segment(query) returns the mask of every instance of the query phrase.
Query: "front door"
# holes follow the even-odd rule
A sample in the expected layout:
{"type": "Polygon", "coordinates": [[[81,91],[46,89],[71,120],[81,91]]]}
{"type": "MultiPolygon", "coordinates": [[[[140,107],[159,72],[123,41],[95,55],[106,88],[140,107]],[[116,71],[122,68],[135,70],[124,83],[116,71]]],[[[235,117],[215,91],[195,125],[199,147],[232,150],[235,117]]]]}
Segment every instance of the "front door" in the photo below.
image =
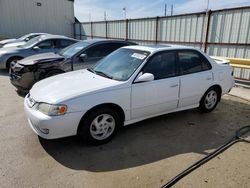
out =
{"type": "Polygon", "coordinates": [[[177,73],[176,60],[176,55],[174,51],[169,51],[167,52],[161,52],[154,55],[145,65],[141,72],[144,73],[150,73],[154,75],[155,79],[149,82],[135,83],[132,84],[132,93],[131,97],[132,101],[131,106],[131,111],[132,119],[136,119],[158,114],[162,113],[166,113],[177,108],[179,93],[180,79],[177,73]]]}

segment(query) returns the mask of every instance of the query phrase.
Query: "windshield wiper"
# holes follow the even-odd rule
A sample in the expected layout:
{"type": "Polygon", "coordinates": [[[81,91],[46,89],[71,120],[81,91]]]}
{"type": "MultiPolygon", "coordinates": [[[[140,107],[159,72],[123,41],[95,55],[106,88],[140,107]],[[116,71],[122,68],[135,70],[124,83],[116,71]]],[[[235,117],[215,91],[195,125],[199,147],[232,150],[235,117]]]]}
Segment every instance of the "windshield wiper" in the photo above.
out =
{"type": "Polygon", "coordinates": [[[96,71],[92,70],[97,74],[103,76],[110,79],[113,79],[113,77],[101,71],[96,71]]]}
{"type": "Polygon", "coordinates": [[[93,68],[87,68],[87,70],[95,74],[96,74],[96,73],[93,68]]]}
{"type": "Polygon", "coordinates": [[[113,79],[113,77],[101,71],[96,71],[92,68],[88,68],[87,70],[93,73],[107,78],[112,79],[113,79]]]}

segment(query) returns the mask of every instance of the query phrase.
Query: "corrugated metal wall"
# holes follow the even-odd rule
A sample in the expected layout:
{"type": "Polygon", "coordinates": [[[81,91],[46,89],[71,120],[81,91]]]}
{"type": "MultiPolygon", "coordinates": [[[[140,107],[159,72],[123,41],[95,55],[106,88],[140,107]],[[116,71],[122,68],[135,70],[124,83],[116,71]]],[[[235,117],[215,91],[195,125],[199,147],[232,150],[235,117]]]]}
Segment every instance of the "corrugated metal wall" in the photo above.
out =
{"type": "Polygon", "coordinates": [[[161,44],[170,43],[187,45],[196,47],[205,51],[210,55],[219,56],[250,58],[250,7],[243,7],[237,8],[212,11],[208,13],[204,12],[189,14],[161,17],[136,19],[96,22],[86,23],[82,23],[80,28],[78,24],[75,25],[75,37],[83,39],[87,37],[94,38],[116,38],[134,41],[140,44],[152,44],[156,43],[161,44]]]}
{"type": "Polygon", "coordinates": [[[55,34],[61,34],[73,37],[74,31],[73,33],[74,15],[74,9],[72,1],[64,0],[0,0],[0,37],[16,37],[32,32],[45,32],[55,34]],[[42,6],[36,6],[38,2],[42,6]]]}
{"type": "Polygon", "coordinates": [[[250,58],[250,19],[250,8],[245,9],[240,9],[224,11],[214,12],[211,16],[211,26],[209,30],[209,42],[213,44],[208,44],[208,53],[213,55],[231,57],[250,58]]]}

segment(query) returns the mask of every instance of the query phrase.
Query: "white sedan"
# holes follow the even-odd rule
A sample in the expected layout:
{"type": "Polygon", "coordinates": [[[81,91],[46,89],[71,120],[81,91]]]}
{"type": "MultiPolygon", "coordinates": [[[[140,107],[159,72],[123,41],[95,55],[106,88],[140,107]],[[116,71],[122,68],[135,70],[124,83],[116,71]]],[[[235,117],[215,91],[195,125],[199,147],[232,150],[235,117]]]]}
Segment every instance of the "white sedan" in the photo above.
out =
{"type": "Polygon", "coordinates": [[[198,107],[203,112],[210,112],[215,108],[222,95],[228,93],[234,85],[231,66],[227,63],[222,61],[215,61],[199,50],[189,47],[169,45],[167,46],[132,46],[120,48],[102,60],[96,65],[92,69],[88,69],[66,73],[43,80],[35,84],[28,95],[25,97],[24,106],[30,126],[36,134],[45,139],[52,139],[74,135],[78,135],[85,141],[95,144],[102,144],[108,142],[116,133],[120,126],[131,124],[145,119],[164,114],[198,107]]]}

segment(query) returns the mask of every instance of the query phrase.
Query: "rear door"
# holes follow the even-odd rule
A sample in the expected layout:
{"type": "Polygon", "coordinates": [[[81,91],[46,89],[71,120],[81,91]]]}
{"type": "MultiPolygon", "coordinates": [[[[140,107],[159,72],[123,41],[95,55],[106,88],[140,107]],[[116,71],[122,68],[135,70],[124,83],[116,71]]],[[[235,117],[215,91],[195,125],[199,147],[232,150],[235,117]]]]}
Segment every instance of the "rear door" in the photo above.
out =
{"type": "Polygon", "coordinates": [[[208,88],[212,85],[213,81],[212,67],[208,60],[200,53],[198,51],[192,50],[180,50],[177,52],[178,56],[178,61],[180,68],[180,97],[178,107],[181,108],[199,104],[201,98],[208,88]]]}

